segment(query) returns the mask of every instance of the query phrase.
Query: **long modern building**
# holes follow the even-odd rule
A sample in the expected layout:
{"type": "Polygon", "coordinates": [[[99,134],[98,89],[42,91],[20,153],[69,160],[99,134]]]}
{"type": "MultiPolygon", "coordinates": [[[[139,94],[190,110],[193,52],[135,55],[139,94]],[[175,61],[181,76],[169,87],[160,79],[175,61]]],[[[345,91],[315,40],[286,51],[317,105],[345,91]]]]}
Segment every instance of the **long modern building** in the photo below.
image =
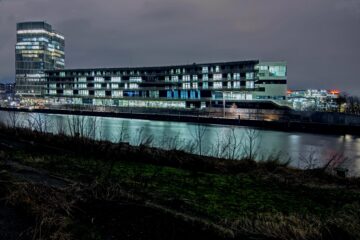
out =
{"type": "Polygon", "coordinates": [[[285,62],[261,62],[256,60],[252,61],[220,62],[216,63],[182,65],[174,66],[152,67],[108,68],[94,69],[70,69],[46,71],[46,82],[45,97],[50,104],[63,104],[109,106],[132,107],[177,108],[202,108],[214,105],[221,105],[232,106],[237,103],[255,101],[281,101],[286,99],[287,89],[287,70],[285,62]]]}
{"type": "Polygon", "coordinates": [[[16,95],[25,97],[29,96],[36,97],[42,96],[44,87],[45,75],[45,70],[61,69],[65,69],[65,52],[64,54],[65,41],[64,36],[52,29],[52,26],[45,22],[23,22],[17,24],[17,41],[15,49],[16,59],[16,95]]]}

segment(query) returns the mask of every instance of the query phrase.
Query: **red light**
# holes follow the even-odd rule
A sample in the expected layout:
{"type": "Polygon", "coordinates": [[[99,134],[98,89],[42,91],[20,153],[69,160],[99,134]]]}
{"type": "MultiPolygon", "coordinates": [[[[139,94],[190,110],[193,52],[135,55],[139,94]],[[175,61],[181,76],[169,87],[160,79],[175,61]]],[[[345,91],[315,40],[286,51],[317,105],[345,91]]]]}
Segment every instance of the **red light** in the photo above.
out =
{"type": "Polygon", "coordinates": [[[340,94],[340,91],[338,90],[330,90],[329,92],[331,93],[329,94],[338,95],[340,94]]]}

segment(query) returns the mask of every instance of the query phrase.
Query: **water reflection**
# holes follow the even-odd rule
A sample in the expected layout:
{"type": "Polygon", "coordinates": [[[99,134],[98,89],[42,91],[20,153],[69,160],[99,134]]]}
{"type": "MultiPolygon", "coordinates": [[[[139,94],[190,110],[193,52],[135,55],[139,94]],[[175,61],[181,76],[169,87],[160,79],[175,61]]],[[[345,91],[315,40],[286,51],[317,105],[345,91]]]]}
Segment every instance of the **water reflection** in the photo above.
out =
{"type": "MultiPolygon", "coordinates": [[[[306,167],[309,161],[314,161],[320,164],[324,164],[327,160],[332,158],[335,154],[342,155],[348,159],[343,163],[343,167],[348,167],[351,175],[360,175],[360,140],[357,136],[349,135],[340,136],[338,135],[324,135],[316,134],[287,132],[264,130],[259,130],[259,136],[255,144],[259,147],[257,152],[258,159],[276,152],[281,152],[284,159],[291,157],[291,166],[298,167],[306,167]]],[[[157,147],[168,148],[176,147],[180,148],[190,142],[194,145],[196,141],[194,141],[193,133],[197,130],[197,124],[172,122],[113,118],[98,117],[96,120],[96,126],[95,137],[99,139],[109,140],[115,142],[121,139],[132,144],[138,144],[140,139],[152,136],[153,140],[152,144],[157,147]]],[[[216,149],[219,145],[219,141],[231,141],[232,132],[236,137],[237,141],[247,142],[244,139],[246,131],[250,128],[244,127],[236,127],[216,125],[201,125],[207,127],[203,137],[202,146],[202,152],[209,154],[213,154],[224,149],[216,149]]],[[[47,123],[47,127],[46,131],[57,133],[63,131],[69,134],[69,128],[71,116],[48,114],[41,114],[47,123]]],[[[18,124],[27,127],[35,127],[30,120],[34,118],[28,113],[20,113],[18,116],[18,124]]],[[[8,113],[4,112],[0,112],[0,120],[4,123],[11,124],[8,113]]]]}

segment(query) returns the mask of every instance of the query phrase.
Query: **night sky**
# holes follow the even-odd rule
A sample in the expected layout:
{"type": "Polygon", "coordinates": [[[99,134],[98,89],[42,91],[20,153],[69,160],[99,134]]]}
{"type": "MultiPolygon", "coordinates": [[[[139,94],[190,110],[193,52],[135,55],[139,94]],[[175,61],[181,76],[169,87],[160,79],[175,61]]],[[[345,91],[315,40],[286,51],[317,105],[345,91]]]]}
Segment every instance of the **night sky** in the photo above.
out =
{"type": "Polygon", "coordinates": [[[139,66],[151,66],[239,60],[259,59],[266,61],[285,60],[288,64],[288,86],[293,89],[312,88],[339,89],[360,96],[360,0],[301,0],[297,1],[285,0],[0,0],[0,81],[14,81],[14,51],[16,28],[16,23],[22,21],[44,20],[52,25],[54,29],[64,34],[66,39],[66,68],[73,68],[139,66]]]}

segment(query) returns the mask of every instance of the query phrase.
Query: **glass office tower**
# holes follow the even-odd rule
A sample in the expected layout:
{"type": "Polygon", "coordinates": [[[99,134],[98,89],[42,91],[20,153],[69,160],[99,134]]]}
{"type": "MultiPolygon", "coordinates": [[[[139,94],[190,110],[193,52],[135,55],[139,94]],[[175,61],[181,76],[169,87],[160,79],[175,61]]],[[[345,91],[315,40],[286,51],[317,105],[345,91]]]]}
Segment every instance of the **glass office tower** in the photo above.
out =
{"type": "Polygon", "coordinates": [[[52,26],[45,22],[23,22],[17,24],[17,40],[15,52],[16,56],[16,95],[26,97],[40,97],[43,91],[44,81],[44,70],[51,70],[64,69],[65,65],[65,53],[64,55],[65,40],[63,36],[52,29],[52,26]]]}

